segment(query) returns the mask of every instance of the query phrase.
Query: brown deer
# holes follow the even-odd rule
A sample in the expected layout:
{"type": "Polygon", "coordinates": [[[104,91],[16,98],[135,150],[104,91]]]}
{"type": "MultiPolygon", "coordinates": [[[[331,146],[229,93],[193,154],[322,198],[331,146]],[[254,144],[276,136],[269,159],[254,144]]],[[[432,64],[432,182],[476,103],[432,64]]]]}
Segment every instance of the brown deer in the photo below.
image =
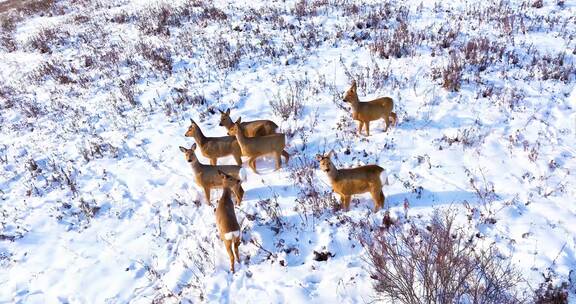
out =
{"type": "Polygon", "coordinates": [[[238,248],[241,241],[241,231],[235,214],[234,205],[231,199],[231,188],[240,187],[240,180],[237,179],[219,170],[218,173],[223,189],[222,195],[218,202],[218,205],[216,211],[216,221],[218,228],[220,237],[224,244],[230,259],[230,269],[233,274],[235,271],[235,256],[239,264],[240,262],[240,258],[238,248]]]}
{"type": "Polygon", "coordinates": [[[256,170],[256,159],[261,156],[272,154],[274,155],[276,162],[276,170],[280,169],[281,165],[281,156],[285,156],[285,162],[288,163],[289,158],[289,154],[284,150],[285,146],[285,134],[281,133],[277,133],[263,136],[253,137],[247,137],[244,132],[245,130],[241,122],[241,116],[229,130],[231,134],[235,135],[241,149],[243,155],[249,157],[249,165],[255,173],[259,173],[256,170]]]}
{"type": "Polygon", "coordinates": [[[320,164],[320,169],[326,172],[331,182],[334,192],[340,196],[346,211],[349,210],[350,201],[353,194],[370,193],[375,203],[375,212],[384,206],[385,197],[382,191],[382,182],[380,176],[384,169],[376,165],[368,165],[355,168],[345,169],[337,169],[331,160],[332,151],[327,155],[316,154],[317,159],[320,164]]]}
{"type": "Polygon", "coordinates": [[[232,155],[234,158],[238,166],[242,166],[241,152],[239,144],[234,136],[212,137],[206,137],[203,133],[198,125],[190,118],[191,123],[185,135],[187,137],[193,137],[198,145],[203,156],[210,159],[210,165],[216,165],[218,158],[232,155]]]}
{"type": "MultiPolygon", "coordinates": [[[[195,153],[197,145],[195,142],[190,149],[180,146],[180,150],[184,153],[187,161],[191,164],[195,177],[196,183],[203,188],[208,203],[210,206],[210,192],[212,188],[222,188],[222,180],[218,174],[218,171],[222,171],[238,179],[242,174],[242,180],[246,180],[241,166],[233,165],[208,165],[200,163],[195,153]]],[[[236,197],[237,205],[240,205],[244,194],[244,190],[239,183],[237,187],[233,187],[232,190],[236,197]]]]}
{"type": "MultiPolygon", "coordinates": [[[[242,127],[243,125],[245,131],[244,135],[248,137],[252,137],[268,135],[276,133],[278,126],[277,124],[269,120],[256,120],[252,121],[242,122],[242,127]]],[[[228,131],[227,135],[231,135],[230,130],[234,124],[234,123],[230,116],[230,108],[225,111],[219,110],[221,114],[220,121],[219,125],[225,127],[228,131]]]]}
{"type": "Polygon", "coordinates": [[[392,98],[388,97],[383,97],[373,100],[365,102],[361,102],[358,98],[356,81],[354,80],[349,90],[345,94],[343,100],[350,103],[352,108],[352,118],[359,121],[359,134],[361,135],[363,126],[365,126],[367,135],[368,137],[370,134],[369,127],[370,121],[371,121],[383,118],[386,124],[385,132],[387,131],[390,124],[390,116],[394,104],[392,98]]]}

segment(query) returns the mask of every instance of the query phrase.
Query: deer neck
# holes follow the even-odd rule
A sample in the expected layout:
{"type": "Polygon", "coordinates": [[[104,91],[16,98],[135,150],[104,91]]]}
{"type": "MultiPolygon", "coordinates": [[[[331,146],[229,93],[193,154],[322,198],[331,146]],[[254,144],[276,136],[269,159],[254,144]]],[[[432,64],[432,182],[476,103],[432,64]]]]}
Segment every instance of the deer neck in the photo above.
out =
{"type": "Polygon", "coordinates": [[[199,161],[195,155],[194,154],[194,158],[190,164],[192,168],[195,173],[199,173],[201,170],[202,164],[199,163],[199,161]]]}
{"type": "Polygon", "coordinates": [[[236,138],[237,140],[240,145],[244,145],[246,141],[246,138],[244,134],[244,130],[239,128],[238,127],[236,134],[236,138]]]}
{"type": "Polygon", "coordinates": [[[232,127],[234,123],[233,122],[231,118],[229,116],[228,119],[224,120],[223,123],[224,127],[228,130],[232,127]]]}
{"type": "Polygon", "coordinates": [[[204,145],[206,141],[206,137],[205,136],[199,127],[199,126],[196,125],[195,129],[196,131],[194,134],[194,138],[198,143],[201,147],[202,146],[204,145]]]}
{"type": "Polygon", "coordinates": [[[338,170],[334,165],[334,164],[330,162],[330,167],[328,172],[326,172],[330,180],[333,181],[337,179],[338,175],[338,170]]]}
{"type": "Polygon", "coordinates": [[[354,94],[350,101],[351,106],[354,111],[356,111],[358,109],[359,101],[357,94],[354,94]]]}
{"type": "Polygon", "coordinates": [[[220,202],[224,202],[225,203],[231,202],[231,191],[230,187],[223,187],[222,198],[221,196],[220,202]]]}

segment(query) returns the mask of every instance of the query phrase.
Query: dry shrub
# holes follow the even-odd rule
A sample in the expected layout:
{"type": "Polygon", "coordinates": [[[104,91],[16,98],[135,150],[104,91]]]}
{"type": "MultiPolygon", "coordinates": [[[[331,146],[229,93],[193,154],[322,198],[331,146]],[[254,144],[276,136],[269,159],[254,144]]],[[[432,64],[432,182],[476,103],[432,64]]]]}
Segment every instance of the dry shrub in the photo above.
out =
{"type": "Polygon", "coordinates": [[[450,91],[456,92],[460,90],[461,85],[463,76],[464,64],[459,56],[454,52],[452,52],[447,65],[441,70],[442,80],[442,86],[446,89],[450,91]]]}
{"type": "Polygon", "coordinates": [[[171,74],[173,62],[172,53],[168,46],[164,45],[154,46],[144,42],[145,41],[139,41],[136,46],[136,51],[142,55],[153,67],[155,70],[171,74]]]}
{"type": "Polygon", "coordinates": [[[270,101],[270,105],[274,114],[280,117],[284,120],[288,120],[291,116],[294,119],[298,119],[302,114],[304,107],[303,100],[304,90],[307,83],[305,80],[298,80],[292,81],[288,80],[288,88],[285,94],[278,93],[273,100],[270,101]]]}
{"type": "Polygon", "coordinates": [[[511,264],[509,260],[500,256],[497,249],[493,246],[480,250],[476,236],[467,236],[464,229],[456,227],[454,220],[455,212],[450,210],[442,211],[437,210],[428,223],[419,226],[413,222],[387,224],[377,227],[372,227],[373,233],[361,235],[361,241],[367,252],[367,259],[376,292],[384,300],[406,303],[523,303],[516,286],[522,282],[519,273],[511,264]]]}
{"type": "Polygon", "coordinates": [[[563,282],[556,286],[550,282],[543,282],[535,292],[533,301],[537,304],[568,304],[569,287],[569,283],[563,282]]]}
{"type": "Polygon", "coordinates": [[[211,61],[216,64],[217,67],[221,69],[233,69],[237,67],[240,61],[242,54],[241,49],[232,45],[227,39],[219,36],[216,40],[212,40],[208,41],[207,45],[210,50],[208,55],[211,61]]]}
{"type": "Polygon", "coordinates": [[[317,168],[317,162],[311,158],[299,156],[291,159],[292,164],[289,168],[290,172],[290,177],[293,183],[298,186],[299,190],[296,201],[298,204],[296,208],[299,212],[300,216],[304,222],[318,218],[328,210],[334,211],[340,208],[339,202],[334,196],[331,190],[322,189],[318,187],[319,183],[316,175],[315,168],[317,168]]]}
{"type": "Polygon", "coordinates": [[[413,56],[416,50],[422,43],[425,37],[423,33],[418,31],[412,31],[406,21],[401,21],[398,26],[394,29],[392,33],[388,31],[383,31],[375,37],[373,44],[370,46],[370,50],[382,58],[388,59],[391,57],[399,58],[409,56],[413,56]]]}
{"type": "Polygon", "coordinates": [[[488,66],[502,59],[505,49],[503,46],[501,46],[485,37],[476,37],[469,40],[461,49],[465,60],[467,64],[477,66],[479,71],[483,71],[487,69],[488,66]]]}

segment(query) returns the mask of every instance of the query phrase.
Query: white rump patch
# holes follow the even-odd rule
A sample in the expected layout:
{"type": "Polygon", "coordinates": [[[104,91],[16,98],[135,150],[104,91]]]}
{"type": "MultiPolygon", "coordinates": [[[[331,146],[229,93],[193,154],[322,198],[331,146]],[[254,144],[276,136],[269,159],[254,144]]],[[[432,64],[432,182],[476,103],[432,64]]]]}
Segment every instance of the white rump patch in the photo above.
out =
{"type": "Polygon", "coordinates": [[[380,179],[382,183],[383,180],[383,185],[389,185],[388,174],[387,175],[386,170],[383,170],[380,175],[380,179]]]}
{"type": "Polygon", "coordinates": [[[224,238],[227,240],[231,240],[235,237],[239,237],[240,235],[240,231],[238,230],[236,231],[232,231],[224,234],[224,238]]]}
{"type": "Polygon", "coordinates": [[[242,167],[239,171],[239,177],[242,182],[246,182],[247,180],[247,173],[245,169],[243,168],[242,167]]]}

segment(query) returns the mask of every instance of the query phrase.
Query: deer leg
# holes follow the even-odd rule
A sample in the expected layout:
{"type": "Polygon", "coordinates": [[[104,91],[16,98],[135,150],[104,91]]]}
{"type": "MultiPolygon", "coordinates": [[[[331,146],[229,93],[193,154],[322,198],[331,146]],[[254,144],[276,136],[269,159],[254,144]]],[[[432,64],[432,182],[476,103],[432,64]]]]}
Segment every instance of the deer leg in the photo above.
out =
{"type": "Polygon", "coordinates": [[[249,160],[249,165],[251,169],[252,169],[254,173],[258,174],[256,166],[256,157],[251,157],[249,160]]]}
{"type": "Polygon", "coordinates": [[[239,237],[235,239],[234,246],[234,252],[236,256],[236,261],[240,264],[241,262],[239,252],[239,246],[241,242],[240,237],[239,237]]]}
{"type": "Polygon", "coordinates": [[[383,193],[381,189],[373,189],[370,193],[375,205],[375,207],[374,211],[376,212],[382,208],[385,198],[383,193]]]}
{"type": "Polygon", "coordinates": [[[238,166],[242,166],[242,162],[241,153],[239,152],[234,154],[233,155],[233,156],[238,166]]]}
{"type": "Polygon", "coordinates": [[[224,240],[224,244],[230,259],[230,268],[232,273],[236,272],[235,271],[234,264],[234,255],[232,247],[233,246],[232,241],[233,240],[224,240]]]}
{"type": "Polygon", "coordinates": [[[276,166],[275,170],[279,170],[281,167],[281,152],[275,152],[274,155],[276,162],[276,166]]]}
{"type": "Polygon", "coordinates": [[[390,115],[386,115],[385,117],[384,115],[384,119],[386,126],[384,132],[387,132],[388,129],[390,124],[390,115]]]}
{"type": "Polygon", "coordinates": [[[365,124],[365,125],[367,136],[370,136],[370,121],[366,121],[365,124]]]}
{"type": "Polygon", "coordinates": [[[210,205],[211,205],[210,198],[211,198],[210,195],[210,190],[212,190],[208,187],[203,187],[207,201],[207,204],[210,205]]]}
{"type": "Polygon", "coordinates": [[[210,164],[213,165],[213,166],[217,164],[217,158],[211,158],[210,160],[210,164]]]}
{"type": "Polygon", "coordinates": [[[282,156],[284,156],[285,160],[285,164],[289,164],[288,163],[290,156],[284,149],[282,152],[282,156]]]}
{"type": "Polygon", "coordinates": [[[345,211],[349,211],[349,209],[351,197],[350,195],[342,195],[343,206],[345,211]]]}
{"type": "Polygon", "coordinates": [[[360,136],[363,128],[364,123],[363,121],[359,121],[359,128],[358,133],[360,136]]]}

